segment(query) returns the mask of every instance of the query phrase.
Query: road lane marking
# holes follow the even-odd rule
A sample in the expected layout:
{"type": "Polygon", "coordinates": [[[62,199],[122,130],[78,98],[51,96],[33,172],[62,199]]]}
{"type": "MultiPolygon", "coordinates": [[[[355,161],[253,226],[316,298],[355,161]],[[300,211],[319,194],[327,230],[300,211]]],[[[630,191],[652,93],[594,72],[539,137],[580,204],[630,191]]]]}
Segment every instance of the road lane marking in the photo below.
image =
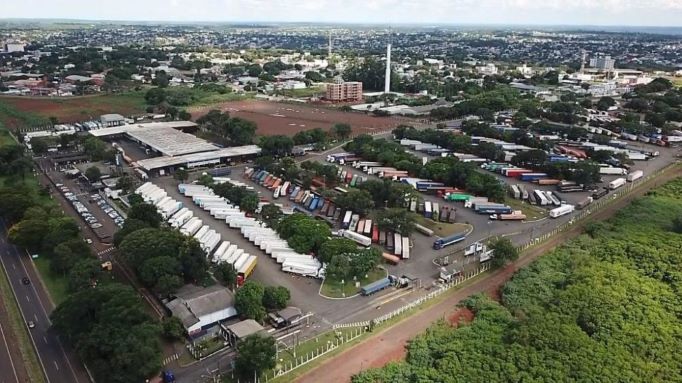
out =
{"type": "Polygon", "coordinates": [[[34,317],[37,324],[38,320],[37,314],[34,314],[34,317]]]}
{"type": "Polygon", "coordinates": [[[28,302],[30,303],[30,299],[28,295],[25,296],[27,301],[28,302]]]}
{"type": "Polygon", "coordinates": [[[47,344],[48,344],[48,342],[45,336],[43,336],[44,343],[47,344]]]}
{"type": "Polygon", "coordinates": [[[12,268],[15,270],[16,270],[16,266],[13,262],[12,264],[12,268]]]}
{"type": "Polygon", "coordinates": [[[55,366],[56,370],[59,370],[59,367],[56,361],[57,360],[53,361],[53,362],[55,366]]]}

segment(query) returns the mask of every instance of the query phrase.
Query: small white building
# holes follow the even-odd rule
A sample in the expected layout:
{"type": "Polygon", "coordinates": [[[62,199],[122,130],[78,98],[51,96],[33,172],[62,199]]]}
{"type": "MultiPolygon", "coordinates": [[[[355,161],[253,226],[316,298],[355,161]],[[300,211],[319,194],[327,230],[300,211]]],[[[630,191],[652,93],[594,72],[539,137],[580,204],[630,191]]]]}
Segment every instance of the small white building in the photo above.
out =
{"type": "Polygon", "coordinates": [[[234,295],[226,288],[219,285],[215,285],[205,288],[194,285],[185,285],[175,294],[175,298],[165,305],[172,313],[176,317],[181,320],[188,334],[191,336],[201,335],[202,331],[217,324],[221,321],[236,316],[237,312],[234,306],[234,295]]]}
{"type": "Polygon", "coordinates": [[[105,114],[100,116],[100,121],[104,127],[113,127],[125,125],[125,119],[122,115],[118,114],[105,114]]]}

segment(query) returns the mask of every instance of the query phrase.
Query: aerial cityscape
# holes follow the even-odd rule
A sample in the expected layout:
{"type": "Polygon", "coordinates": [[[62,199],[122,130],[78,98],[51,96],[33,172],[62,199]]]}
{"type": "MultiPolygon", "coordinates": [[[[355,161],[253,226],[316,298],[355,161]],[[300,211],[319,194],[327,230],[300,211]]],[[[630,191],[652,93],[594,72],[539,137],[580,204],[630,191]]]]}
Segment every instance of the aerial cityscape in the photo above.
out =
{"type": "Polygon", "coordinates": [[[682,382],[682,3],[666,0],[617,0],[596,4],[579,1],[436,0],[264,1],[260,0],[109,2],[27,0],[4,5],[0,21],[0,372],[0,383],[389,382],[682,382]]]}

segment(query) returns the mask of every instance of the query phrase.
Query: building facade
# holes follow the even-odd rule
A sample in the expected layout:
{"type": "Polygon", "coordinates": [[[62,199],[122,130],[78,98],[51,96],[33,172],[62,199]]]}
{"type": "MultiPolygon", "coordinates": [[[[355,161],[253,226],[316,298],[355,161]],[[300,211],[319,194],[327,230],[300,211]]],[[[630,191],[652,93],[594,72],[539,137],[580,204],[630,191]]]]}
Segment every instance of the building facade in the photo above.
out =
{"type": "Polygon", "coordinates": [[[347,101],[362,101],[363,97],[362,92],[363,86],[362,82],[339,82],[327,85],[326,94],[326,99],[332,101],[336,102],[347,101]]]}

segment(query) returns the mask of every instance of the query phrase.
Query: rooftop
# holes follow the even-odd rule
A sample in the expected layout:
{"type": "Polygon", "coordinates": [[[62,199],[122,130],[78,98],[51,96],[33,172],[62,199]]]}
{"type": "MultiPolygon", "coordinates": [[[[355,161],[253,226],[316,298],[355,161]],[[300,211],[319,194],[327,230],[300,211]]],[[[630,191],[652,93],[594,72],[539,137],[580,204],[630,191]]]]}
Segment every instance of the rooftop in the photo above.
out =
{"type": "Polygon", "coordinates": [[[182,155],[178,156],[170,157],[165,156],[146,159],[137,161],[140,166],[148,171],[171,166],[186,165],[191,168],[193,163],[198,166],[212,162],[217,162],[217,160],[224,158],[228,158],[258,154],[262,150],[256,145],[248,145],[246,146],[232,147],[224,148],[212,151],[182,155]]]}
{"type": "Polygon", "coordinates": [[[121,134],[142,129],[155,128],[159,128],[161,127],[177,129],[186,128],[192,128],[197,126],[196,123],[189,121],[173,121],[171,122],[157,122],[125,125],[113,127],[91,130],[88,132],[92,135],[98,137],[121,134]]]}
{"type": "Polygon", "coordinates": [[[248,319],[225,327],[226,329],[235,335],[238,339],[242,339],[250,335],[255,334],[264,330],[264,329],[259,323],[252,319],[248,319]]]}
{"type": "Polygon", "coordinates": [[[122,115],[118,114],[105,114],[100,116],[100,120],[104,122],[117,121],[125,120],[125,119],[122,115]]]}
{"type": "Polygon", "coordinates": [[[134,139],[147,145],[166,156],[174,156],[191,153],[203,152],[217,150],[216,146],[191,134],[186,133],[167,126],[150,126],[143,129],[136,129],[127,131],[127,134],[134,139]]]}
{"type": "Polygon", "coordinates": [[[219,285],[216,285],[205,288],[194,285],[185,285],[175,294],[176,298],[166,304],[166,306],[183,324],[187,328],[199,323],[202,317],[227,309],[234,305],[234,298],[232,293],[227,289],[219,285]]]}

